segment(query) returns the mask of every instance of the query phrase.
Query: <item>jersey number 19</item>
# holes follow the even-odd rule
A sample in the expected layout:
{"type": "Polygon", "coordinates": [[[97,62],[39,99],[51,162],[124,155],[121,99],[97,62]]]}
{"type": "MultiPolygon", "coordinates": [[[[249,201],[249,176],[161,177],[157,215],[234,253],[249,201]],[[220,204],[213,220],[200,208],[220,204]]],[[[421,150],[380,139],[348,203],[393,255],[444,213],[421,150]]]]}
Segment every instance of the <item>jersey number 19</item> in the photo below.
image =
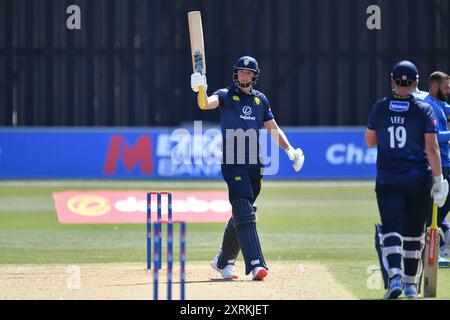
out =
{"type": "Polygon", "coordinates": [[[389,133],[390,137],[390,148],[402,148],[405,146],[406,142],[406,138],[407,134],[406,133],[406,129],[402,126],[400,126],[396,127],[392,126],[387,129],[389,133]]]}

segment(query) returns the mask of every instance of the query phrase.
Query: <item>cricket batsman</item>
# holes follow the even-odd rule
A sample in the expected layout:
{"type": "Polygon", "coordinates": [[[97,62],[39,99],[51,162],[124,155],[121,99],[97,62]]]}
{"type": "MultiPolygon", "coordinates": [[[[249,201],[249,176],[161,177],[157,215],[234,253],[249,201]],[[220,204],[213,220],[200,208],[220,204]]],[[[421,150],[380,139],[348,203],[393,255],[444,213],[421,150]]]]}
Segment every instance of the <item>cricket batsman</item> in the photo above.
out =
{"type": "MultiPolygon", "coordinates": [[[[269,268],[265,262],[259,239],[256,224],[256,209],[253,205],[261,190],[262,171],[263,167],[260,157],[259,130],[265,128],[269,131],[272,137],[286,153],[289,158],[293,163],[294,170],[298,171],[303,167],[304,157],[302,150],[291,146],[286,136],[276,123],[267,98],[263,93],[254,89],[260,76],[260,72],[257,61],[253,57],[243,56],[237,60],[233,67],[233,85],[217,90],[210,96],[206,95],[206,105],[201,109],[208,110],[219,108],[222,137],[222,162],[221,169],[222,175],[228,187],[230,201],[232,208],[232,215],[225,229],[221,246],[217,255],[211,265],[213,269],[220,272],[223,279],[237,279],[237,275],[232,272],[240,249],[245,261],[245,275],[252,273],[252,280],[262,280],[267,276],[269,268]],[[240,139],[237,132],[246,132],[244,139],[240,139]],[[254,131],[254,135],[246,133],[254,131]]],[[[207,88],[206,76],[195,72],[191,77],[191,87],[194,92],[198,92],[200,86],[207,88]]],[[[200,97],[197,104],[201,108],[200,97]]]]}
{"type": "Polygon", "coordinates": [[[419,76],[416,66],[409,61],[400,61],[392,68],[391,81],[394,90],[392,95],[384,98],[375,103],[369,114],[365,138],[367,146],[372,147],[377,146],[377,170],[375,190],[381,223],[376,225],[375,245],[379,258],[386,290],[384,299],[397,299],[403,292],[407,298],[416,298],[423,268],[421,256],[424,248],[425,225],[433,200],[440,208],[445,204],[449,186],[442,174],[436,124],[433,110],[430,105],[419,100],[413,96],[419,76]]]}

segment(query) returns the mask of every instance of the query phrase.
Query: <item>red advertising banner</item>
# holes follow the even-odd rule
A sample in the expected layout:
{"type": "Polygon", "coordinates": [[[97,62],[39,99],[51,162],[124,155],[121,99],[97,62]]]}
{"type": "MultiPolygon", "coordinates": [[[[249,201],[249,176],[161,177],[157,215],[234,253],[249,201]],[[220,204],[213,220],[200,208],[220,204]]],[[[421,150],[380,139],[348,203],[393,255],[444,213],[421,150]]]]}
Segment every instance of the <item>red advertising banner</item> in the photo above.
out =
{"type": "MultiPolygon", "coordinates": [[[[69,191],[52,193],[59,222],[65,224],[97,224],[120,223],[145,223],[147,208],[147,191],[112,191],[96,190],[94,191],[69,191]]],[[[202,191],[190,192],[181,191],[172,193],[172,203],[173,221],[200,222],[227,222],[231,216],[231,206],[228,200],[228,192],[202,191]]],[[[161,207],[162,215],[162,222],[167,222],[167,195],[162,195],[161,207]]],[[[156,194],[151,199],[152,222],[156,222],[157,203],[156,194]]]]}

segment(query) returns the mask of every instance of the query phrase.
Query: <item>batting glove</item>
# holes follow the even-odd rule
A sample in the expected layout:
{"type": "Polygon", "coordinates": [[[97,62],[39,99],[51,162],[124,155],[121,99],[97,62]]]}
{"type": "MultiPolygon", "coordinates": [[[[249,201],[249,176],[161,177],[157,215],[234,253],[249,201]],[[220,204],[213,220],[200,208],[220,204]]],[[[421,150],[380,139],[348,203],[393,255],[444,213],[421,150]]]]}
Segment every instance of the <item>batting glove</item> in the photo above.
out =
{"type": "Polygon", "coordinates": [[[303,167],[304,161],[304,156],[303,152],[300,148],[294,149],[290,146],[285,150],[290,160],[293,161],[293,167],[296,172],[301,171],[299,170],[303,167]]]}
{"type": "Polygon", "coordinates": [[[193,73],[191,76],[191,87],[194,92],[198,92],[199,90],[199,88],[197,87],[203,86],[206,92],[207,90],[207,84],[206,75],[203,75],[199,73],[193,73]]]}
{"type": "Polygon", "coordinates": [[[434,203],[441,207],[445,204],[446,200],[449,190],[449,186],[448,181],[444,179],[442,174],[439,176],[433,177],[433,185],[431,191],[431,195],[433,198],[434,203]]]}

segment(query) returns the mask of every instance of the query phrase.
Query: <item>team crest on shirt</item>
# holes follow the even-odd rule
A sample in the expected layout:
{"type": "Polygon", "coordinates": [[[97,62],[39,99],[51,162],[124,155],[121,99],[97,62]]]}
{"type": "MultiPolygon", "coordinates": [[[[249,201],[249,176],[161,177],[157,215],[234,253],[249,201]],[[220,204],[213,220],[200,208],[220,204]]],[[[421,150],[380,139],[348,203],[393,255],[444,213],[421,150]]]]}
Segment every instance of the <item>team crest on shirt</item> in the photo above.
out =
{"type": "Polygon", "coordinates": [[[409,110],[409,102],[407,101],[391,101],[389,107],[390,110],[396,112],[405,112],[409,110]]]}
{"type": "Polygon", "coordinates": [[[232,97],[233,101],[240,101],[240,98],[236,95],[235,95],[232,97]]]}
{"type": "Polygon", "coordinates": [[[258,106],[259,106],[261,102],[259,98],[255,96],[254,99],[255,104],[258,106]]]}

